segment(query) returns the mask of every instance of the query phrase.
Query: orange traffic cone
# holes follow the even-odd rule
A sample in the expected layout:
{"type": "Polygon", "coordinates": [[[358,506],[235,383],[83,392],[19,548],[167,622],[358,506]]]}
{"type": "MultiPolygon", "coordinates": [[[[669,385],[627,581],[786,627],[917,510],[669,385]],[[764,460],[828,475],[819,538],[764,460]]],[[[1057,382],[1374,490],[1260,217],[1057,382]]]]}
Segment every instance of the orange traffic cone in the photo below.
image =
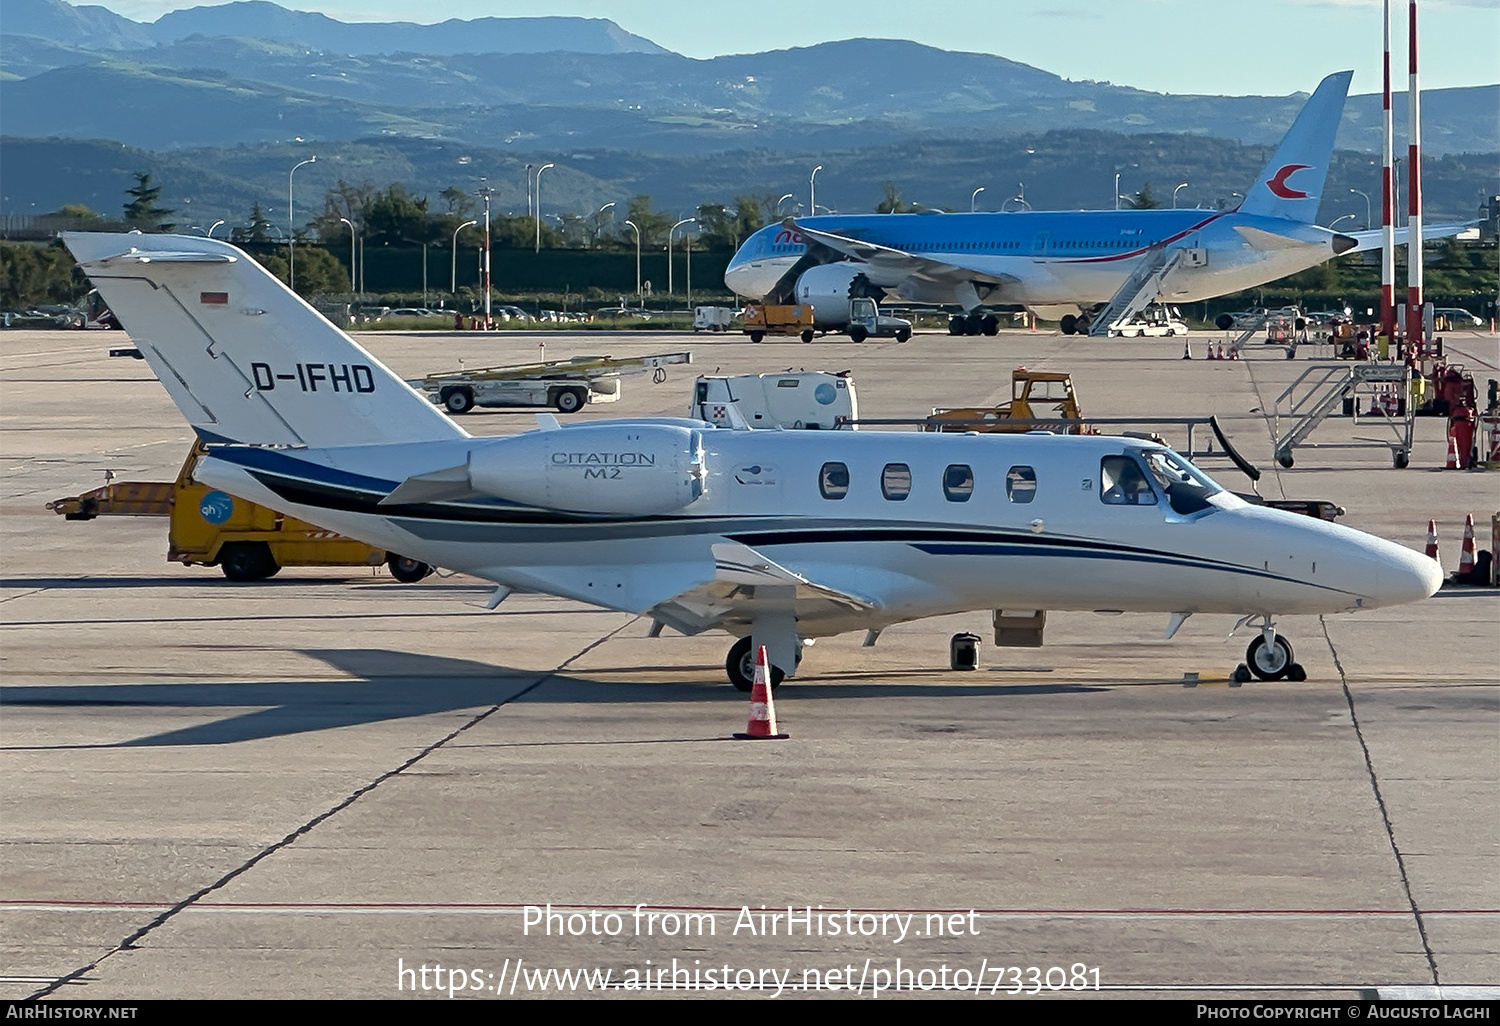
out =
{"type": "Polygon", "coordinates": [[[757,650],[747,732],[732,735],[737,739],[785,739],[789,734],[778,733],[773,701],[767,653],[764,646],[759,646],[757,650]]]}
{"type": "Polygon", "coordinates": [[[1205,359],[1210,360],[1214,359],[1214,350],[1213,341],[1206,342],[1206,350],[1205,359]]]}
{"type": "Polygon", "coordinates": [[[1466,580],[1473,575],[1476,559],[1473,520],[1472,514],[1467,514],[1457,574],[1458,579],[1466,580]]]}
{"type": "Polygon", "coordinates": [[[1426,555],[1430,558],[1436,561],[1440,561],[1438,542],[1435,523],[1435,519],[1429,519],[1426,543],[1426,555]]]}
{"type": "Polygon", "coordinates": [[[1458,443],[1456,437],[1450,434],[1448,437],[1448,454],[1445,469],[1459,469],[1459,462],[1458,443]]]}
{"type": "Polygon", "coordinates": [[[1185,360],[1191,360],[1192,358],[1190,352],[1189,344],[1186,339],[1184,342],[1184,351],[1182,357],[1185,360]]]}
{"type": "Polygon", "coordinates": [[[1228,360],[1239,360],[1239,349],[1231,344],[1228,354],[1228,360]]]}

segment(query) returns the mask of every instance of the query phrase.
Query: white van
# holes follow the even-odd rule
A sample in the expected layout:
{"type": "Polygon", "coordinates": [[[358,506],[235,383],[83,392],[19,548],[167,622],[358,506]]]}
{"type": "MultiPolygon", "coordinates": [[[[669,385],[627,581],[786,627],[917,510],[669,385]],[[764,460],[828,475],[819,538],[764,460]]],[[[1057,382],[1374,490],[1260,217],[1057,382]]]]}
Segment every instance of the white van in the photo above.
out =
{"type": "Polygon", "coordinates": [[[700,376],[697,380],[690,415],[722,427],[745,427],[753,429],[845,429],[857,416],[857,404],[853,380],[846,375],[826,372],[799,372],[793,373],[728,376],[700,376]]]}
{"type": "Polygon", "coordinates": [[[725,331],[730,330],[735,312],[731,308],[715,306],[697,306],[695,310],[693,328],[694,332],[707,331],[725,331]]]}

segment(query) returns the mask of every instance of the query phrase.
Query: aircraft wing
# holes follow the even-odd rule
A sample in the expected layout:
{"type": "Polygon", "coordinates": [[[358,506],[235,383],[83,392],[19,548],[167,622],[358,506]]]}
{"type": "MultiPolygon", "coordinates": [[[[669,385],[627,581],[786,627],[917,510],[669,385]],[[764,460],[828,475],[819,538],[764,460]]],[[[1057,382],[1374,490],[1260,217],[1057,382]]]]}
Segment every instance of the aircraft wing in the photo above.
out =
{"type": "MultiPolygon", "coordinates": [[[[1478,221],[1433,225],[1424,224],[1422,230],[1423,241],[1457,236],[1477,227],[1478,221]]],[[[1364,231],[1342,233],[1358,241],[1354,252],[1380,249],[1382,245],[1383,228],[1364,231]]],[[[1395,245],[1406,245],[1408,240],[1408,227],[1399,227],[1394,230],[1395,245]]]]}
{"type": "Polygon", "coordinates": [[[778,610],[793,613],[798,621],[835,620],[864,620],[879,613],[884,604],[877,598],[821,584],[784,567],[749,546],[733,542],[713,544],[714,577],[656,605],[650,612],[659,620],[689,635],[713,628],[748,623],[759,613],[778,610]]]}
{"type": "Polygon", "coordinates": [[[1019,279],[1009,275],[967,266],[952,260],[940,260],[869,242],[808,227],[792,218],[788,218],[782,223],[804,236],[842,254],[871,265],[879,281],[898,281],[909,278],[956,287],[962,283],[980,283],[996,286],[1018,283],[1019,279]]]}

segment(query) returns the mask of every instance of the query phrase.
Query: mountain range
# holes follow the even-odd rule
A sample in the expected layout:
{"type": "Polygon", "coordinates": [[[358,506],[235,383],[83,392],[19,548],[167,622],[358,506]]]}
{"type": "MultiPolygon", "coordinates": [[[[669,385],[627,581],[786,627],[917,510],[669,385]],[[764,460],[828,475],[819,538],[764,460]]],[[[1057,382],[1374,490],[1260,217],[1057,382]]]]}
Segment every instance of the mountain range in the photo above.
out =
{"type": "MultiPolygon", "coordinates": [[[[836,159],[860,165],[859,203],[885,179],[903,181],[933,201],[956,206],[978,184],[1013,178],[1061,194],[1047,201],[1064,207],[1101,205],[1097,182],[1154,168],[1157,187],[1196,177],[1220,199],[1245,186],[1262,148],[1281,138],[1306,93],[1277,97],[1176,96],[1065,78],[1003,57],[943,51],[904,41],[860,39],[703,60],[684,58],[603,19],[541,18],[351,24],[257,0],[173,12],[149,24],[56,0],[7,0],[0,28],[0,76],[7,211],[52,201],[28,190],[35,179],[48,197],[67,179],[101,175],[114,160],[91,160],[86,171],[54,166],[48,175],[27,162],[70,141],[105,140],[142,158],[180,168],[199,193],[222,177],[225,201],[239,202],[229,181],[255,182],[258,156],[279,166],[314,151],[343,178],[362,181],[375,166],[425,168],[440,150],[442,178],[396,179],[435,193],[485,164],[499,180],[518,179],[523,163],[557,162],[546,187],[580,202],[655,183],[661,199],[680,208],[702,201],[694,189],[779,190],[796,182],[750,180],[748,168],[786,161],[789,167],[836,159]],[[1097,149],[1054,156],[1080,166],[1079,185],[1015,153],[1051,133],[1097,149]],[[1189,140],[1229,140],[1222,184],[1202,163],[1216,154],[1189,140]]],[[[1500,84],[1423,93],[1424,155],[1484,168],[1467,192],[1496,191],[1494,162],[1463,156],[1500,152],[1500,84]]],[[[1338,141],[1350,169],[1379,148],[1379,97],[1355,96],[1348,101],[1338,141]]],[[[1309,65],[1305,90],[1338,67],[1309,65]]],[[[1352,186],[1370,191],[1374,177],[1360,168],[1352,186]]],[[[1454,198],[1454,212],[1467,216],[1475,204],[1454,198]]],[[[1398,133],[1406,106],[1398,96],[1398,133]]],[[[76,150],[100,157],[108,147],[76,150]]]]}

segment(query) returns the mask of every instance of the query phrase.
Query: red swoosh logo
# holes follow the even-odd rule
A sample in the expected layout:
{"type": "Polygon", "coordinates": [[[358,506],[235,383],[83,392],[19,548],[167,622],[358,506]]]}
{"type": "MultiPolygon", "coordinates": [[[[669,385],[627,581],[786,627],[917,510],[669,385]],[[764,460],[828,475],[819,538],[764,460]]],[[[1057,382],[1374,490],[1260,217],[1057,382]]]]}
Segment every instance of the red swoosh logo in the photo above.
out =
{"type": "Polygon", "coordinates": [[[1268,180],[1267,186],[1276,196],[1287,199],[1307,198],[1308,193],[1289,188],[1286,184],[1286,180],[1297,171],[1310,167],[1310,165],[1298,164],[1290,164],[1282,167],[1268,180]]]}

